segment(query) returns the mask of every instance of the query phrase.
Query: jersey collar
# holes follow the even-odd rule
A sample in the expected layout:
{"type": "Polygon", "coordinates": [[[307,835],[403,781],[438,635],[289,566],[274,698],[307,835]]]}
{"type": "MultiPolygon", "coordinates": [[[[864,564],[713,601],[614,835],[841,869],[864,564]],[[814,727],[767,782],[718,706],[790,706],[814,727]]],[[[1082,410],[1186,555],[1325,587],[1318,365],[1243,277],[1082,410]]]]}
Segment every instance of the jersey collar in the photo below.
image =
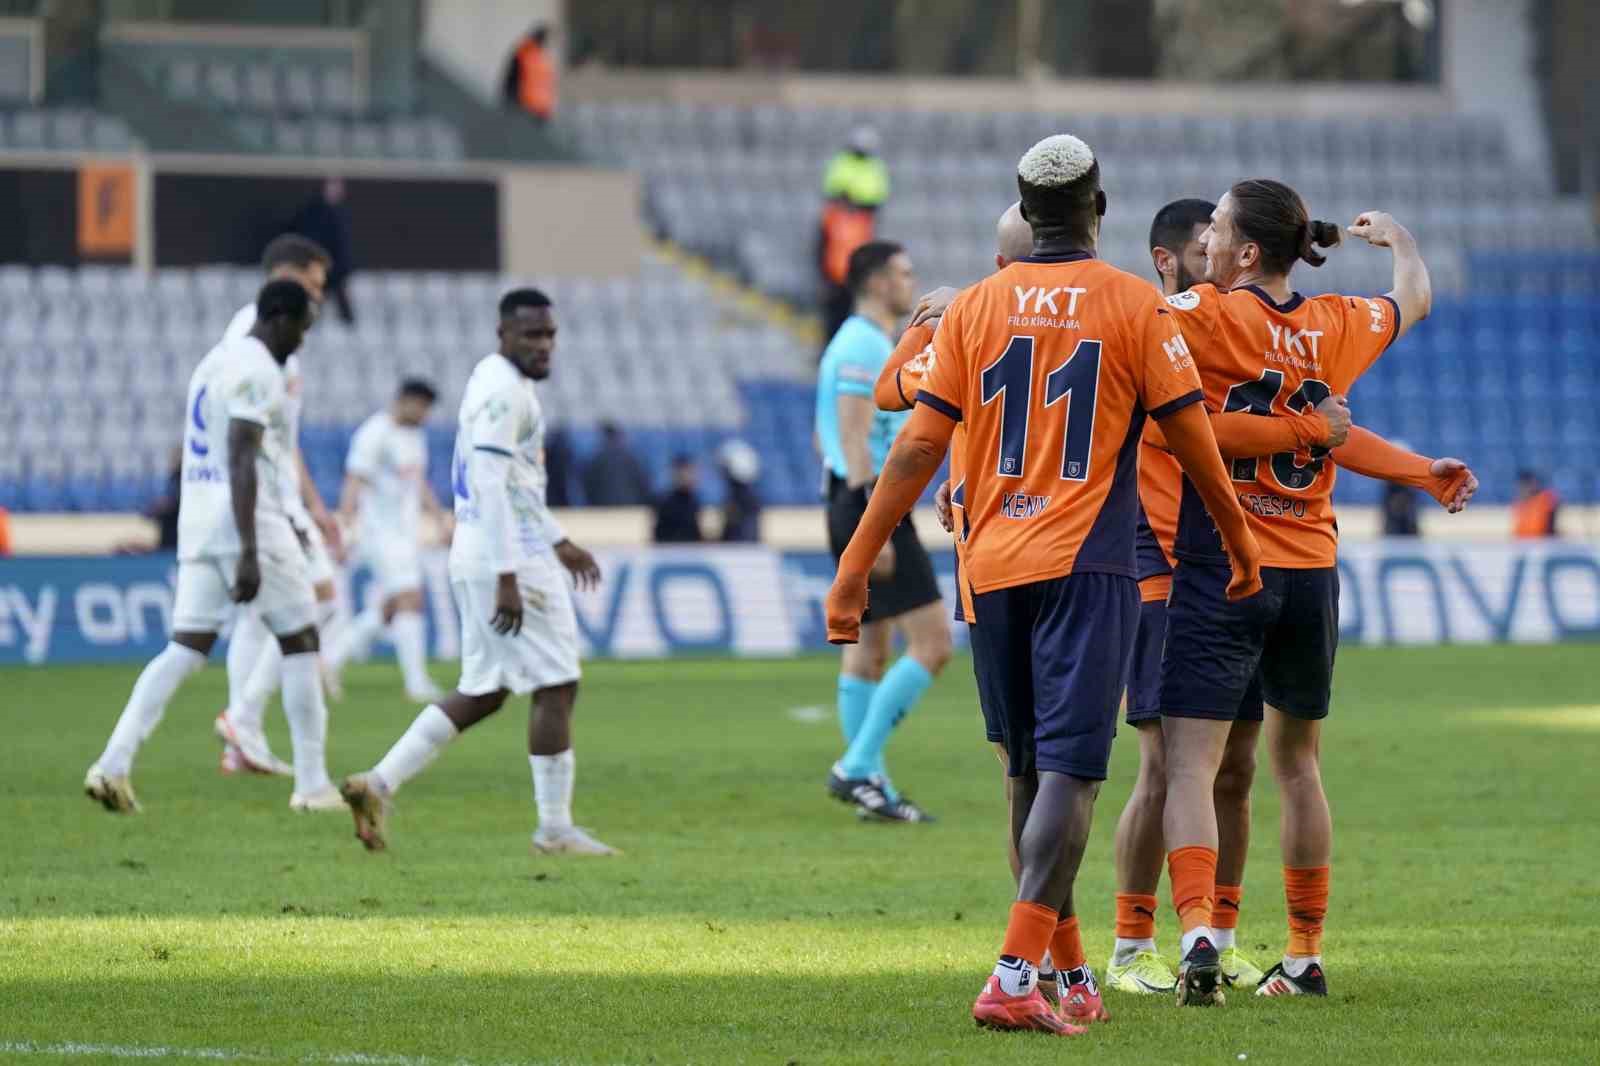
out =
{"type": "Polygon", "coordinates": [[[1249,291],[1274,310],[1280,313],[1289,313],[1298,308],[1304,301],[1304,297],[1297,292],[1292,292],[1290,298],[1282,304],[1276,303],[1267,292],[1257,285],[1248,285],[1242,287],[1244,291],[1249,291]]]}
{"type": "Polygon", "coordinates": [[[1015,262],[1035,264],[1055,264],[1088,260],[1095,258],[1094,254],[1087,250],[1080,249],[1074,251],[1058,253],[1033,254],[1019,258],[1015,262]]]}

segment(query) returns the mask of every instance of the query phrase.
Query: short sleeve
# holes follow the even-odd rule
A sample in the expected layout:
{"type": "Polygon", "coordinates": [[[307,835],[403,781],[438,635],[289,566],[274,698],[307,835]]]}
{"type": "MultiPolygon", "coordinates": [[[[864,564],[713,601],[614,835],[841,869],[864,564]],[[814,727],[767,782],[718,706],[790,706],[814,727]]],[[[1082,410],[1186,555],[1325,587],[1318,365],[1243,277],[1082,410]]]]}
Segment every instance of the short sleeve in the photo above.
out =
{"type": "Polygon", "coordinates": [[[846,339],[848,347],[841,353],[836,375],[836,392],[840,395],[860,396],[868,399],[872,398],[877,378],[885,361],[884,354],[864,336],[857,335],[846,339]]]}
{"type": "Polygon", "coordinates": [[[1140,404],[1151,417],[1159,420],[1203,398],[1202,387],[1191,351],[1176,317],[1184,312],[1175,311],[1153,297],[1134,311],[1133,349],[1140,404]]]}
{"type": "Polygon", "coordinates": [[[381,449],[382,443],[379,426],[374,422],[369,421],[358,430],[352,441],[346,464],[348,472],[369,479],[376,475],[381,465],[381,449]]]}
{"type": "Polygon", "coordinates": [[[475,449],[491,451],[510,456],[514,453],[520,436],[520,429],[524,413],[524,405],[513,395],[500,394],[493,397],[480,409],[474,421],[472,441],[475,449]]]}
{"type": "Polygon", "coordinates": [[[1401,323],[1401,314],[1398,305],[1390,296],[1369,297],[1338,296],[1327,299],[1331,302],[1337,301],[1338,313],[1342,319],[1342,343],[1338,347],[1340,359],[1338,370],[1348,379],[1340,384],[1340,388],[1347,388],[1383,354],[1397,337],[1401,323]]]}
{"type": "Polygon", "coordinates": [[[964,351],[970,296],[974,289],[958,297],[946,310],[933,337],[932,351],[916,397],[917,402],[930,406],[957,422],[962,421],[965,398],[964,351]]]}
{"type": "Polygon", "coordinates": [[[275,366],[265,364],[246,368],[233,377],[226,400],[226,410],[229,418],[250,422],[265,426],[270,424],[275,413],[281,412],[286,399],[285,381],[282,371],[275,366]]]}

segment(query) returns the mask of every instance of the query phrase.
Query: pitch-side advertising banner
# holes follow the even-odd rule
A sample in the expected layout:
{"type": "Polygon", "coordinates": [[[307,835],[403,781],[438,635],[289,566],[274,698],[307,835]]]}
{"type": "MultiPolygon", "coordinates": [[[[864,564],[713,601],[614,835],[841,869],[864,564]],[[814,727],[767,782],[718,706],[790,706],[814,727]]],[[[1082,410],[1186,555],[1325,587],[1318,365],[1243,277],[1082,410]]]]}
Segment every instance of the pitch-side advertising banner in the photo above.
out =
{"type": "MultiPolygon", "coordinates": [[[[1341,549],[1341,637],[1350,644],[1403,644],[1509,642],[1534,643],[1600,639],[1600,551],[1586,543],[1459,544],[1385,541],[1348,544],[1341,549]]],[[[699,654],[785,656],[826,647],[822,605],[832,574],[832,561],[822,552],[784,552],[761,548],[705,547],[601,552],[605,579],[597,590],[576,595],[575,605],[586,657],[647,658],[699,654]]],[[[158,652],[168,636],[176,564],[170,555],[95,558],[25,558],[0,560],[0,665],[143,660],[158,652]]],[[[424,557],[431,653],[444,660],[458,655],[459,633],[442,551],[424,557]]],[[[345,576],[341,594],[358,610],[368,602],[370,578],[359,570],[345,576]]],[[[954,600],[952,553],[939,550],[934,560],[949,603],[954,600]]],[[[956,625],[957,640],[964,643],[964,627],[956,625]]]]}

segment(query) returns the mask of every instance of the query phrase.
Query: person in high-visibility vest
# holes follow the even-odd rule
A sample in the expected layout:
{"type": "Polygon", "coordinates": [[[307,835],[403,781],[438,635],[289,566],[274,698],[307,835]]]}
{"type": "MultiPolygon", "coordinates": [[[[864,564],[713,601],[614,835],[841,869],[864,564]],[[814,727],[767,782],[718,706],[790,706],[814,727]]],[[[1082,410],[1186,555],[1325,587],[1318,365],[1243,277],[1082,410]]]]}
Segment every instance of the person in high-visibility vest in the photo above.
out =
{"type": "Polygon", "coordinates": [[[553,119],[557,107],[559,71],[548,47],[550,32],[546,25],[538,24],[524,39],[512,56],[507,71],[504,88],[504,94],[508,102],[544,123],[553,119]]]}
{"type": "Polygon", "coordinates": [[[1520,539],[1557,537],[1556,521],[1560,500],[1554,490],[1546,486],[1538,474],[1530,470],[1523,470],[1517,474],[1517,495],[1511,506],[1513,536],[1520,539]]]}
{"type": "Polygon", "coordinates": [[[819,264],[822,288],[823,335],[825,344],[852,310],[852,296],[845,282],[851,253],[875,238],[876,213],[888,199],[890,186],[888,170],[880,156],[881,144],[877,130],[867,125],[853,130],[845,148],[835,155],[826,167],[823,183],[824,202],[819,227],[819,264]]]}

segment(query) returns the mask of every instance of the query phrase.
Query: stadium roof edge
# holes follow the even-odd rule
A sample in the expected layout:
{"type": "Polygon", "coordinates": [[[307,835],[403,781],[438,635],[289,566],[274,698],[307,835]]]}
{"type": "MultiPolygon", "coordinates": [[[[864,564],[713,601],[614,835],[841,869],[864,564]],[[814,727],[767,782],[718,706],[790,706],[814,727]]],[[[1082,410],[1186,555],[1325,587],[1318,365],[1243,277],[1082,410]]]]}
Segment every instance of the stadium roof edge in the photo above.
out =
{"type": "Polygon", "coordinates": [[[709,105],[773,105],[791,107],[879,108],[884,110],[986,112],[1028,110],[1055,112],[1204,114],[1217,112],[1319,116],[1359,114],[1441,114],[1455,110],[1454,96],[1441,87],[1392,84],[1262,83],[1234,86],[1186,82],[1099,80],[1038,80],[758,73],[739,71],[654,71],[574,70],[563,77],[563,98],[568,101],[656,101],[709,105]]]}

